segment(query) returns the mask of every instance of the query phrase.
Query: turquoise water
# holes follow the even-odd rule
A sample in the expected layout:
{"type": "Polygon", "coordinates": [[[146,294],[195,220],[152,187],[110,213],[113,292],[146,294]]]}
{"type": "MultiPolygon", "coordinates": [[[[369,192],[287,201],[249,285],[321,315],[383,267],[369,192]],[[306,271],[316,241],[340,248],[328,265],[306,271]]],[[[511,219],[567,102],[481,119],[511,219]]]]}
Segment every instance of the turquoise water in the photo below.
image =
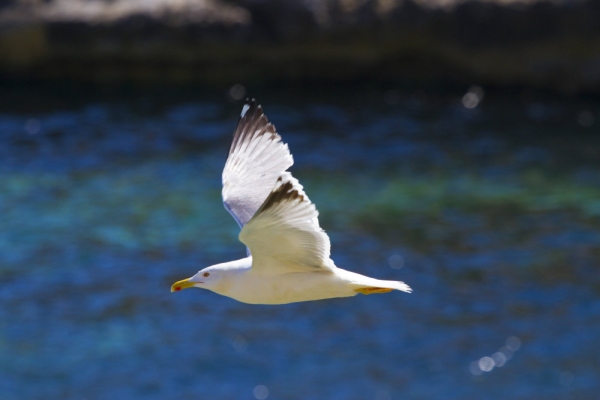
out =
{"type": "Polygon", "coordinates": [[[266,90],[255,94],[295,155],[293,171],[321,212],[321,224],[332,239],[332,256],[338,266],[379,278],[403,280],[413,287],[414,294],[395,293],[277,306],[250,306],[199,289],[170,294],[170,285],[208,265],[245,256],[243,246],[237,240],[237,226],[220,203],[220,175],[241,106],[219,92],[135,89],[127,92],[59,92],[32,88],[26,91],[10,90],[0,104],[0,398],[4,399],[173,399],[178,398],[267,399],[596,399],[600,389],[600,103],[593,99],[488,93],[476,107],[467,109],[463,93],[438,94],[371,89],[333,90],[328,94],[266,90]]]}

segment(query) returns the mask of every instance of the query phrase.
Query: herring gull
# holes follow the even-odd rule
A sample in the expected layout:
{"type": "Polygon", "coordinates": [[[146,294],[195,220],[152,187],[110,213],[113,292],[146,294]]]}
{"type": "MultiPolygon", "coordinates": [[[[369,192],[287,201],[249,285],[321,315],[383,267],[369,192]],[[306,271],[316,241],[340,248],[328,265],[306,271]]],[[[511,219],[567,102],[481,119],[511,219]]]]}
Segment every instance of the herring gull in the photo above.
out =
{"type": "Polygon", "coordinates": [[[399,281],[379,280],[336,267],[330,256],[330,237],[319,227],[318,212],[303,190],[302,185],[287,170],[294,162],[287,145],[283,143],[273,124],[269,122],[260,105],[253,99],[247,100],[242,110],[222,176],[222,195],[224,206],[241,228],[239,240],[247,246],[248,257],[210,266],[201,270],[192,277],[173,283],[171,292],[193,287],[203,288],[245,303],[256,304],[280,304],[352,296],[359,294],[385,293],[394,290],[412,292],[408,285],[399,281]]]}

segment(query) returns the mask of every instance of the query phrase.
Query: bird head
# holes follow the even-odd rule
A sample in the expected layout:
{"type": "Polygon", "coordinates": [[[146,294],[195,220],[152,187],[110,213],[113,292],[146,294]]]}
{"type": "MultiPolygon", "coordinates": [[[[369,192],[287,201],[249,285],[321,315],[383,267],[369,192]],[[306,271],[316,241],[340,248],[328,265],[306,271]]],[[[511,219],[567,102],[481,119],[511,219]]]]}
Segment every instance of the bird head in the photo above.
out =
{"type": "Polygon", "coordinates": [[[179,291],[183,289],[194,287],[209,289],[213,289],[216,285],[217,286],[220,280],[220,271],[214,268],[208,267],[200,271],[192,277],[174,283],[171,288],[171,292],[179,291]]]}

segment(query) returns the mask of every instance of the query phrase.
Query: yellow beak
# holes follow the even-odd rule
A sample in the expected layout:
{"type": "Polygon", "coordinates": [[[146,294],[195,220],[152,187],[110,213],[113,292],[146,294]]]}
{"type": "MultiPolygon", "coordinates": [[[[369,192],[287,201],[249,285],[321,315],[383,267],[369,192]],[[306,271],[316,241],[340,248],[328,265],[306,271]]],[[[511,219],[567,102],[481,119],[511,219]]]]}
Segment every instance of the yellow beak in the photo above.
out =
{"type": "Polygon", "coordinates": [[[188,277],[188,279],[181,280],[173,284],[171,288],[171,292],[179,291],[183,289],[192,288],[195,284],[195,282],[191,282],[188,277]]]}

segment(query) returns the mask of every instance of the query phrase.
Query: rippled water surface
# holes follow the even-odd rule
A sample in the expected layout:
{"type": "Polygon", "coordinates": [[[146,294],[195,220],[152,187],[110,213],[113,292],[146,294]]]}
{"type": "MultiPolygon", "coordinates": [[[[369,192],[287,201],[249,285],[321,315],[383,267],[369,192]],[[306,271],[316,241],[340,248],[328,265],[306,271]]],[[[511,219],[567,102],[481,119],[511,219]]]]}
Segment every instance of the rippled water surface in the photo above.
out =
{"type": "Polygon", "coordinates": [[[370,89],[332,91],[326,94],[284,90],[255,93],[296,157],[293,171],[321,212],[321,225],[331,236],[333,258],[340,267],[380,278],[403,280],[413,287],[414,294],[395,293],[277,306],[246,305],[199,289],[170,294],[170,285],[208,265],[245,256],[236,225],[220,202],[220,175],[242,103],[231,102],[221,92],[140,90],[115,93],[12,88],[0,103],[0,398],[4,399],[178,399],[598,399],[600,384],[600,104],[595,100],[486,93],[482,101],[458,94],[436,94],[370,89]]]}

